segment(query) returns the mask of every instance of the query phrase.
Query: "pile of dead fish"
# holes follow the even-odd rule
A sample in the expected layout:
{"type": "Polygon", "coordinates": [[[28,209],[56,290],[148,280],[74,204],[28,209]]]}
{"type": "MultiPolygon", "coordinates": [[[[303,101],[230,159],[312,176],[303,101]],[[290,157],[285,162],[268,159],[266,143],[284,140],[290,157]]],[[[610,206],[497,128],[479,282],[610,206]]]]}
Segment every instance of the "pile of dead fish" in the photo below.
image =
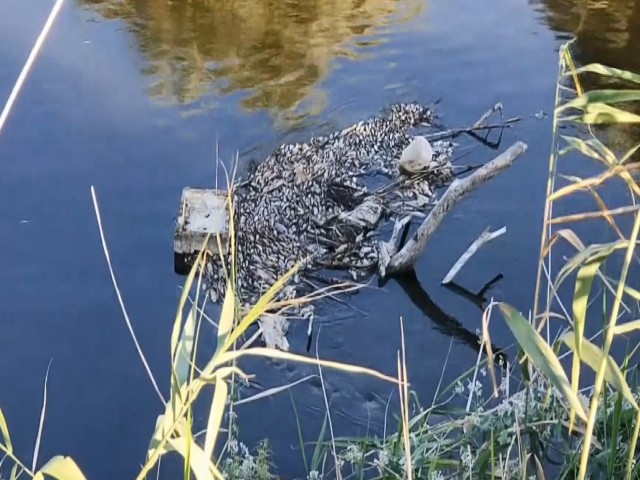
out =
{"type": "MultiPolygon", "coordinates": [[[[414,138],[413,130],[429,129],[435,119],[432,110],[417,103],[393,105],[378,116],[327,136],[315,137],[302,144],[286,144],[281,146],[249,173],[247,177],[235,190],[234,226],[236,237],[236,263],[237,293],[243,302],[253,302],[280,277],[299,262],[306,260],[302,274],[310,269],[336,268],[348,271],[354,276],[365,270],[375,268],[378,258],[379,227],[391,218],[422,211],[433,201],[433,190],[450,180],[453,143],[437,142],[430,146],[431,163],[421,170],[408,173],[399,167],[399,160],[414,138]]],[[[225,290],[226,282],[220,260],[214,259],[208,269],[209,289],[214,300],[220,299],[225,290]]],[[[284,290],[281,297],[293,298],[302,285],[297,275],[284,290]]]]}

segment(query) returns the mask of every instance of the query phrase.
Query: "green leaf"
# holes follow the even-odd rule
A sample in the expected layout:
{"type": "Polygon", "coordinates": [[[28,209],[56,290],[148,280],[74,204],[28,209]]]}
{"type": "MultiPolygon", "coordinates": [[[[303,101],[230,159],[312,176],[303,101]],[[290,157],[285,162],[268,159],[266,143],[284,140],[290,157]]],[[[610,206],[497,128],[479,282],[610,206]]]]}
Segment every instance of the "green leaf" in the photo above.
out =
{"type": "Polygon", "coordinates": [[[606,258],[606,256],[601,255],[592,258],[580,268],[577,275],[573,303],[573,316],[577,351],[580,356],[581,350],[581,342],[584,334],[586,318],[586,314],[590,292],[595,275],[606,258]]]}
{"type": "Polygon", "coordinates": [[[244,398],[241,400],[234,401],[234,405],[236,406],[247,403],[275,395],[281,392],[289,389],[312,378],[316,377],[316,374],[311,374],[295,381],[287,384],[272,388],[264,390],[252,396],[244,398]]]}
{"type": "MultiPolygon", "coordinates": [[[[634,397],[619,367],[609,354],[605,363],[605,380],[614,388],[623,395],[628,402],[638,411],[638,406],[634,397]]],[[[593,370],[597,372],[602,364],[603,356],[602,350],[586,339],[582,339],[582,345],[580,359],[588,365],[593,370]]],[[[572,351],[576,352],[575,336],[569,332],[562,335],[561,339],[572,351]]]]}
{"type": "Polygon", "coordinates": [[[581,348],[584,335],[589,295],[595,275],[606,258],[606,254],[593,257],[580,268],[577,275],[573,303],[573,315],[575,334],[575,343],[577,355],[574,356],[572,364],[572,382],[573,392],[577,395],[579,387],[580,367],[581,348]]]}
{"type": "MultiPolygon", "coordinates": [[[[14,464],[14,465],[11,470],[10,476],[10,480],[17,480],[23,472],[23,471],[22,467],[21,469],[18,464],[14,464]]],[[[36,478],[34,475],[34,479],[36,478]]]]}
{"type": "MultiPolygon", "coordinates": [[[[569,136],[562,136],[562,138],[570,145],[559,153],[564,154],[568,151],[575,149],[579,151],[585,155],[600,161],[608,165],[617,164],[617,157],[606,145],[596,138],[585,140],[569,136]]],[[[576,179],[573,181],[584,181],[580,178],[563,175],[564,177],[576,179]]]]}
{"type": "Polygon", "coordinates": [[[175,359],[175,355],[178,347],[178,342],[182,324],[182,313],[188,299],[188,296],[196,274],[203,258],[203,251],[201,251],[198,256],[185,282],[182,292],[173,326],[171,340],[171,353],[172,363],[175,359]]]}
{"type": "Polygon", "coordinates": [[[577,395],[573,391],[566,375],[557,357],[551,348],[524,317],[512,307],[501,302],[499,306],[507,324],[513,333],[517,341],[532,362],[558,390],[562,393],[572,409],[582,420],[587,421],[587,416],[583,406],[577,395]]]}
{"type": "MultiPolygon", "coordinates": [[[[188,430],[185,415],[179,416],[185,405],[182,400],[186,392],[187,386],[183,386],[181,391],[175,397],[175,401],[166,404],[164,413],[158,416],[155,428],[148,449],[148,458],[150,458],[156,450],[160,452],[164,452],[162,446],[170,434],[185,436],[188,430]]],[[[202,383],[197,380],[193,382],[198,386],[202,383]]],[[[199,390],[198,389],[191,399],[191,403],[199,390]]]]}
{"type": "Polygon", "coordinates": [[[610,104],[627,102],[640,100],[640,90],[593,90],[585,93],[575,98],[556,109],[558,113],[564,110],[571,108],[584,109],[590,105],[599,103],[606,104],[610,104]]]}
{"type": "Polygon", "coordinates": [[[578,74],[587,72],[594,73],[619,79],[636,83],[640,83],[640,75],[628,71],[607,66],[598,63],[594,63],[581,67],[580,67],[567,74],[568,76],[572,73],[578,74]]]}
{"type": "MultiPolygon", "coordinates": [[[[615,325],[614,332],[617,336],[618,335],[629,333],[633,331],[640,330],[640,320],[635,320],[633,321],[615,325]]],[[[631,297],[640,303],[640,292],[632,287],[631,287],[624,283],[623,287],[623,291],[631,297]]],[[[613,283],[617,282],[616,281],[608,277],[605,278],[609,279],[613,283]]]]}
{"type": "Polygon", "coordinates": [[[583,115],[577,115],[577,121],[589,124],[615,124],[636,123],[640,123],[640,115],[635,114],[603,103],[596,103],[586,105],[583,111],[583,115]]]}
{"type": "Polygon", "coordinates": [[[326,428],[328,423],[328,412],[326,412],[325,416],[316,444],[312,458],[311,463],[311,471],[320,471],[320,459],[322,451],[322,444],[324,440],[326,432],[326,428]]]}
{"type": "Polygon", "coordinates": [[[611,451],[609,456],[608,469],[609,478],[614,478],[614,471],[615,461],[617,457],[618,439],[622,415],[622,395],[618,393],[616,399],[612,416],[612,430],[610,435],[611,451]]]}
{"type": "Polygon", "coordinates": [[[218,334],[218,341],[216,354],[221,351],[233,327],[235,318],[235,293],[231,282],[228,282],[219,321],[218,334]]]}
{"type": "Polygon", "coordinates": [[[632,332],[640,329],[640,320],[636,320],[616,325],[614,331],[616,335],[620,335],[632,332]]]}
{"type": "Polygon", "coordinates": [[[624,156],[620,159],[620,164],[625,164],[629,159],[633,157],[633,156],[640,148],[640,142],[626,152],[624,156]]]}
{"type": "Polygon", "coordinates": [[[44,465],[38,472],[42,474],[53,477],[58,480],[87,480],[75,462],[69,457],[55,456],[44,465]]]}
{"type": "Polygon", "coordinates": [[[9,453],[13,453],[13,449],[10,436],[8,427],[3,413],[0,408],[0,432],[4,440],[6,448],[9,453]]]}
{"type": "Polygon", "coordinates": [[[210,410],[205,439],[204,452],[205,456],[210,459],[213,453],[223,416],[227,397],[228,395],[228,387],[226,383],[223,379],[219,379],[215,384],[215,388],[210,410]]]}
{"type": "Polygon", "coordinates": [[[224,480],[224,478],[215,466],[205,454],[202,448],[191,439],[183,436],[178,438],[170,438],[168,441],[170,446],[184,458],[190,457],[190,467],[194,474],[197,480],[213,480],[215,479],[224,480]]]}
{"type": "Polygon", "coordinates": [[[174,362],[175,375],[178,387],[184,385],[188,380],[192,360],[196,322],[196,308],[194,304],[187,316],[177,346],[174,362]]]}
{"type": "Polygon", "coordinates": [[[583,250],[578,252],[572,257],[567,262],[562,268],[558,274],[556,280],[555,285],[556,291],[561,284],[571,273],[582,265],[597,261],[602,261],[615,251],[623,249],[628,247],[628,241],[624,240],[603,244],[594,244],[590,245],[583,250]]]}
{"type": "Polygon", "coordinates": [[[305,448],[300,420],[294,400],[292,395],[289,390],[289,394],[296,422],[297,431],[299,444],[302,457],[306,472],[309,473],[309,469],[305,452],[305,448]]]}
{"type": "Polygon", "coordinates": [[[578,138],[567,136],[560,136],[570,145],[565,149],[560,152],[560,155],[564,155],[566,153],[571,150],[577,150],[583,154],[587,156],[604,162],[605,160],[600,153],[599,153],[590,145],[584,140],[578,138]]]}
{"type": "Polygon", "coordinates": [[[398,379],[381,373],[372,369],[351,364],[332,361],[328,361],[275,349],[262,347],[252,347],[252,348],[241,350],[232,350],[221,354],[210,362],[203,372],[202,377],[206,378],[210,371],[213,371],[220,365],[232,362],[237,359],[244,357],[252,357],[256,356],[263,357],[273,360],[276,359],[307,364],[335,369],[344,372],[367,375],[396,384],[398,383],[398,379]]]}

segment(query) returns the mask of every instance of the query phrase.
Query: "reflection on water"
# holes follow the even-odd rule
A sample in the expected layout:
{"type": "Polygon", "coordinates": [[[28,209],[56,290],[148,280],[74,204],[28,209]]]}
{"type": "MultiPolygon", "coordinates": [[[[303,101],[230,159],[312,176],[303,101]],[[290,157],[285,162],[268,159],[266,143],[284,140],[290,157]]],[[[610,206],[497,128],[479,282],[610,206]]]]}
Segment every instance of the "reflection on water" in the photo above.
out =
{"type": "MultiPolygon", "coordinates": [[[[431,299],[430,295],[424,290],[414,270],[400,276],[395,279],[407,295],[410,301],[422,311],[433,323],[435,327],[445,335],[452,337],[471,348],[475,352],[479,348],[481,337],[467,329],[458,319],[447,313],[431,299]]],[[[488,300],[485,296],[492,286],[502,279],[502,275],[498,275],[486,283],[478,293],[474,293],[457,284],[451,284],[447,287],[453,292],[470,301],[483,312],[487,306],[488,300]]],[[[500,360],[500,365],[507,365],[508,358],[503,348],[492,344],[492,349],[496,361],[500,360]]]]}
{"type": "Polygon", "coordinates": [[[640,3],[636,0],[539,0],[544,7],[543,14],[546,22],[550,28],[557,32],[570,33],[576,37],[576,55],[580,64],[595,62],[605,63],[615,67],[631,70],[640,71],[640,3]]]}
{"type": "Polygon", "coordinates": [[[150,93],[156,98],[184,103],[193,102],[208,92],[213,84],[217,93],[226,94],[238,91],[247,92],[241,102],[245,108],[278,111],[301,108],[304,101],[307,110],[322,108],[322,96],[317,86],[330,69],[332,59],[338,56],[357,57],[366,53],[366,47],[381,43],[382,37],[367,37],[380,31],[376,27],[413,18],[420,10],[422,2],[395,0],[224,0],[213,2],[204,0],[151,2],[143,0],[79,0],[81,5],[94,9],[106,18],[123,20],[148,62],[144,72],[154,78],[150,93]]]}
{"type": "MultiPolygon", "coordinates": [[[[535,0],[546,24],[564,39],[575,37],[575,47],[573,51],[577,64],[600,63],[627,70],[640,72],[640,1],[636,0],[535,0]]],[[[633,125],[620,125],[613,128],[606,128],[606,140],[611,147],[626,151],[637,143],[640,138],[640,128],[633,125]]],[[[606,87],[610,80],[602,77],[590,76],[583,78],[589,87],[606,87]]],[[[628,104],[624,107],[640,113],[640,104],[628,104]]]]}

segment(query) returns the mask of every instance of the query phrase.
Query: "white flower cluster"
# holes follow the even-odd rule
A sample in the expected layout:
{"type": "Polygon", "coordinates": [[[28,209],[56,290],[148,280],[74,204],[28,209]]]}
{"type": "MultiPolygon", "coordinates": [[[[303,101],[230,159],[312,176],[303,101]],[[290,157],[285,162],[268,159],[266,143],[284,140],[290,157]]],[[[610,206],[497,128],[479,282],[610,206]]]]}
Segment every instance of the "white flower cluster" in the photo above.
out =
{"type": "Polygon", "coordinates": [[[248,447],[243,443],[234,438],[230,438],[228,442],[228,456],[225,460],[224,467],[225,472],[229,478],[240,480],[254,480],[258,476],[259,468],[256,457],[250,454],[248,447]]]}
{"type": "Polygon", "coordinates": [[[347,462],[351,463],[355,463],[361,461],[363,454],[361,450],[358,446],[353,444],[348,445],[346,451],[342,455],[343,459],[347,462]]]}
{"type": "Polygon", "coordinates": [[[384,473],[385,468],[388,464],[390,459],[390,453],[384,449],[377,452],[377,457],[373,461],[374,466],[375,466],[380,474],[384,473]]]}

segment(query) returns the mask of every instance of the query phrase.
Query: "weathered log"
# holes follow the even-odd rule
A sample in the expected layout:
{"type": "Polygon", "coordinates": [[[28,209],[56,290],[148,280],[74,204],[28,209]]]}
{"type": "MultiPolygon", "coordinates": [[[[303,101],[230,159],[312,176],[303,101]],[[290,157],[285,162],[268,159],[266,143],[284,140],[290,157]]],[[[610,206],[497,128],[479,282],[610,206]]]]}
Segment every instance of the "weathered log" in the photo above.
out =
{"type": "Polygon", "coordinates": [[[394,252],[395,244],[390,251],[389,244],[385,245],[387,255],[382,255],[380,261],[387,263],[379,265],[379,270],[383,275],[390,275],[411,270],[414,266],[422,252],[448,212],[456,203],[479,186],[491,179],[504,170],[512,165],[514,161],[524,153],[528,147],[524,142],[516,142],[503,153],[468,176],[463,179],[455,179],[408,242],[402,248],[398,253],[394,252]]]}

